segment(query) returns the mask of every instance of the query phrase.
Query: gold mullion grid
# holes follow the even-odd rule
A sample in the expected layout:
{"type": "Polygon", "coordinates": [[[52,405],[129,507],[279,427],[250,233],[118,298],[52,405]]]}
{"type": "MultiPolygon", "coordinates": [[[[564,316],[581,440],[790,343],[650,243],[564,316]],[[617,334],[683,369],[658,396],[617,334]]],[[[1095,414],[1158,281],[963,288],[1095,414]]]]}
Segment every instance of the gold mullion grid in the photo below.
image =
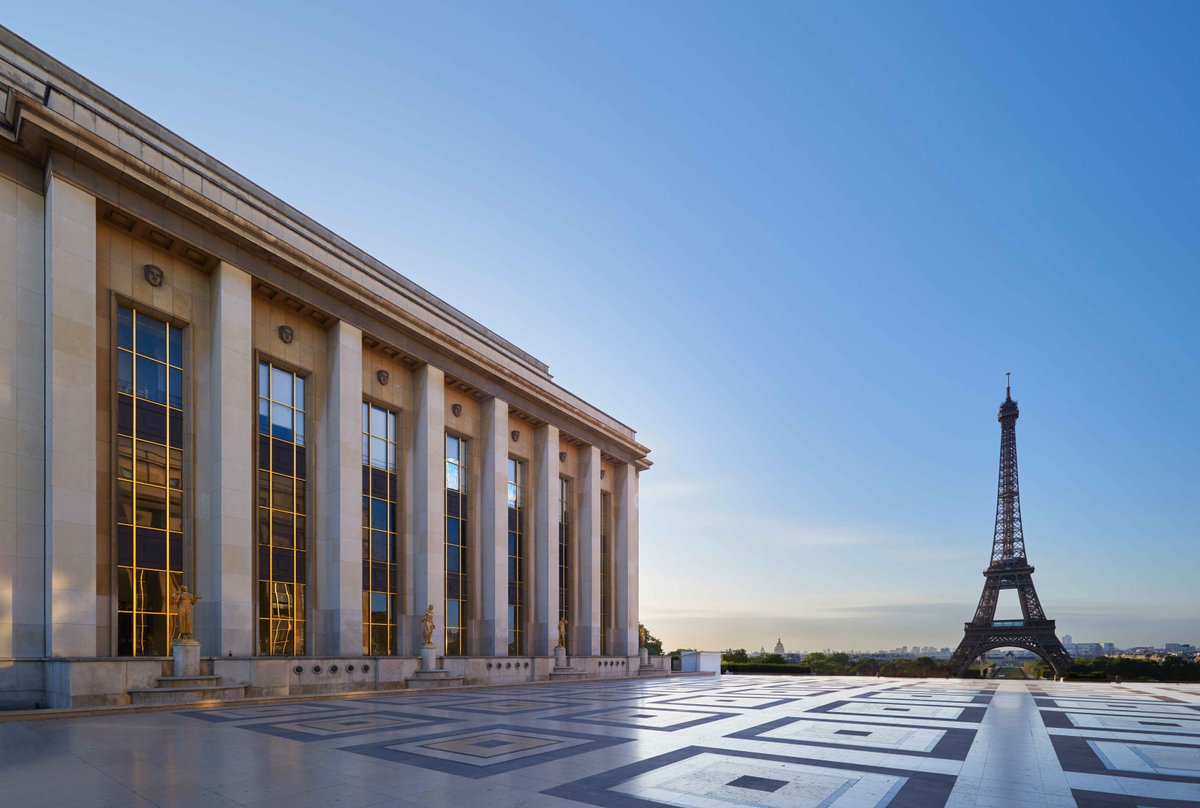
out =
{"type": "Polygon", "coordinates": [[[395,463],[397,451],[395,412],[363,401],[363,532],[364,536],[363,559],[363,655],[391,655],[395,653],[396,576],[397,568],[398,476],[395,463]],[[376,560],[374,534],[382,529],[386,536],[383,562],[376,560]],[[372,601],[377,594],[386,598],[385,616],[382,622],[376,620],[372,601]],[[383,591],[375,588],[374,571],[377,565],[382,565],[385,572],[383,591]],[[373,430],[372,415],[380,412],[384,421],[384,434],[378,436],[373,430]],[[378,466],[375,460],[373,438],[383,442],[383,456],[378,466]],[[376,524],[376,503],[384,503],[383,526],[376,524]],[[384,481],[384,496],[380,497],[375,490],[374,483],[380,473],[384,481]]]}
{"type": "Polygon", "coordinates": [[[525,598],[524,549],[525,532],[524,527],[525,509],[524,505],[525,467],[523,462],[510,458],[508,462],[508,557],[509,575],[508,582],[509,630],[508,653],[512,655],[525,654],[524,640],[525,598]]]}
{"type": "Polygon", "coordinates": [[[304,653],[306,620],[307,490],[305,435],[299,427],[306,419],[304,400],[307,383],[301,375],[277,366],[267,360],[258,360],[259,435],[258,494],[259,529],[258,546],[258,641],[260,653],[271,655],[299,655],[304,653]],[[275,437],[273,431],[276,404],[290,412],[292,436],[275,437]],[[287,379],[291,389],[291,404],[277,395],[275,372],[287,379]],[[276,445],[287,449],[278,455],[291,465],[291,473],[275,469],[276,445]],[[265,401],[267,420],[264,432],[261,408],[265,401]],[[277,556],[281,552],[287,560],[277,565],[277,556]],[[266,395],[262,395],[264,372],[267,380],[266,395]],[[290,580],[281,580],[285,572],[290,580]]]}
{"type": "Polygon", "coordinates": [[[560,479],[559,560],[559,620],[570,620],[571,574],[571,531],[572,527],[571,512],[571,481],[565,477],[560,479]]]}
{"type": "MultiPolygon", "coordinates": [[[[183,330],[164,320],[140,312],[129,306],[117,305],[115,371],[114,383],[117,407],[115,451],[117,456],[115,488],[117,547],[117,654],[123,656],[166,655],[173,631],[173,615],[170,605],[171,593],[182,583],[183,541],[182,504],[183,330]],[[139,400],[147,407],[162,408],[161,442],[139,437],[139,400]],[[142,532],[151,530],[161,532],[161,567],[145,566],[154,560],[142,557],[140,550],[142,532]],[[163,401],[138,394],[142,364],[158,375],[163,401]],[[148,330],[161,326],[162,358],[155,357],[152,346],[139,345],[138,331],[142,320],[149,321],[148,330]],[[160,514],[161,525],[139,524],[143,510],[152,522],[156,513],[160,514]],[[122,336],[122,324],[128,322],[128,338],[122,336]],[[157,485],[152,484],[154,467],[159,470],[157,485]],[[152,611],[145,604],[157,600],[158,608],[152,611]],[[123,377],[128,379],[128,391],[122,388],[123,377]],[[127,408],[127,420],[120,414],[127,408]]],[[[145,383],[154,384],[153,376],[145,383]]]]}
{"type": "Polygon", "coordinates": [[[610,587],[612,582],[611,565],[612,557],[611,553],[610,514],[611,497],[608,492],[601,492],[601,576],[600,651],[601,655],[607,655],[609,646],[609,616],[611,612],[611,594],[610,587]]]}
{"type": "Polygon", "coordinates": [[[445,497],[446,529],[445,552],[445,655],[463,655],[467,653],[467,618],[469,577],[467,532],[469,528],[468,505],[469,441],[447,433],[446,438],[446,478],[445,497]],[[457,572],[451,570],[451,560],[457,555],[457,572]],[[451,472],[452,466],[457,488],[451,488],[451,472]],[[451,504],[457,502],[457,516],[453,515],[451,504]],[[452,532],[457,532],[457,542],[452,541],[452,532]],[[452,447],[458,457],[451,458],[452,447]],[[452,591],[457,593],[456,597],[451,596],[452,591]]]}

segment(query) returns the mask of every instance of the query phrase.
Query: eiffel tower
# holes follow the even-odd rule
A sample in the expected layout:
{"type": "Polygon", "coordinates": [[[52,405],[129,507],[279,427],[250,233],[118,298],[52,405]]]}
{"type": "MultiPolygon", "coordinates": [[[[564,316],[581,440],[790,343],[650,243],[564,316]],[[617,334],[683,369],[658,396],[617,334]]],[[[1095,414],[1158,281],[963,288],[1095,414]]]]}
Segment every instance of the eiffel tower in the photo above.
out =
{"type": "Polygon", "coordinates": [[[986,582],[973,619],[965,624],[965,636],[950,659],[949,669],[959,677],[973,661],[988,651],[1000,647],[1020,647],[1037,654],[1052,667],[1056,676],[1062,676],[1073,662],[1055,633],[1055,621],[1046,618],[1032,580],[1034,568],[1027,562],[1020,507],[1015,426],[1019,413],[1017,403],[1011,397],[1011,377],[1010,373],[1006,396],[997,416],[1001,426],[1001,448],[997,504],[992,552],[989,566],[983,573],[986,582]],[[1005,589],[1017,589],[1023,620],[995,620],[995,614],[999,593],[1005,589]]]}

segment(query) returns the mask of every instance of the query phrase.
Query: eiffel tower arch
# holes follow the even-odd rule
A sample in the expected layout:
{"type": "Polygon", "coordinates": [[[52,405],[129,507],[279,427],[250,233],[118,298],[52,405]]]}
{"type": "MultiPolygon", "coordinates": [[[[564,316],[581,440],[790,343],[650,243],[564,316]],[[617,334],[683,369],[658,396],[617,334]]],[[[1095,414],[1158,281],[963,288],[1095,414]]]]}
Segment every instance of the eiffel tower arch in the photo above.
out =
{"type": "Polygon", "coordinates": [[[997,416],[1001,426],[1001,449],[996,516],[991,561],[984,573],[985,581],[981,597],[973,618],[964,625],[964,637],[949,661],[950,670],[960,677],[972,662],[988,651],[1001,647],[1020,647],[1038,655],[1049,664],[1057,676],[1065,674],[1073,661],[1055,633],[1055,621],[1046,617],[1032,580],[1034,569],[1027,559],[1021,518],[1015,428],[1019,413],[1017,402],[1012,399],[1010,384],[997,416]],[[1023,617],[1019,620],[995,620],[995,613],[1000,592],[1007,589],[1016,589],[1023,617]]]}

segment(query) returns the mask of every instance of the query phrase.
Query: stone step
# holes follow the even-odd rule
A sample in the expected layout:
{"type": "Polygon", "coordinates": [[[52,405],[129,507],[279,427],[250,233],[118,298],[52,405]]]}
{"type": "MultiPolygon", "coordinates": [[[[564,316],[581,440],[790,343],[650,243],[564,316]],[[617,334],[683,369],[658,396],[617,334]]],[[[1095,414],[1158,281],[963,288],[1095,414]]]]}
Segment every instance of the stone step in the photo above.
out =
{"type": "Polygon", "coordinates": [[[453,688],[463,686],[466,677],[450,675],[448,671],[439,670],[437,671],[417,671],[412,678],[406,679],[406,687],[411,688],[453,688]]]}
{"type": "Polygon", "coordinates": [[[648,666],[646,667],[640,667],[638,671],[638,676],[653,677],[665,677],[669,675],[669,673],[653,666],[648,666]]]}
{"type": "Polygon", "coordinates": [[[553,680],[561,680],[582,679],[591,678],[587,672],[573,669],[560,669],[556,668],[549,673],[549,678],[553,680]]]}
{"type": "Polygon", "coordinates": [[[184,687],[189,688],[208,687],[221,684],[221,677],[214,675],[198,675],[196,676],[163,676],[157,677],[157,686],[161,688],[184,687]]]}
{"type": "Polygon", "coordinates": [[[165,687],[134,689],[128,691],[133,705],[180,705],[214,701],[234,701],[246,698],[246,685],[223,685],[213,684],[194,687],[165,687]]]}

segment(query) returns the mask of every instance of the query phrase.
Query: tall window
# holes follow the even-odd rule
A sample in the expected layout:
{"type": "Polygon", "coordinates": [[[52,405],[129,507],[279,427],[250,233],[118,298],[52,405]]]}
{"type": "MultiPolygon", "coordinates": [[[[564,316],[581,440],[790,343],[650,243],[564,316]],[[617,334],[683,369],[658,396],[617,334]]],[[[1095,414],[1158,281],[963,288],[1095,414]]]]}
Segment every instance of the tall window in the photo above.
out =
{"type": "Polygon", "coordinates": [[[116,453],[116,515],[118,591],[117,615],[119,656],[167,656],[174,627],[170,596],[182,582],[183,561],[182,480],[183,421],[185,401],[183,393],[184,360],[181,330],[163,321],[121,305],[117,317],[116,453]]]}
{"type": "Polygon", "coordinates": [[[469,445],[466,440],[446,434],[446,524],[445,563],[446,572],[445,591],[445,655],[464,655],[467,649],[468,563],[468,505],[469,445]]]}
{"type": "Polygon", "coordinates": [[[271,655],[299,655],[305,653],[306,515],[305,380],[300,376],[260,360],[258,367],[258,476],[257,480],[258,588],[258,644],[260,653],[271,655]]]}
{"type": "Polygon", "coordinates": [[[523,462],[509,458],[508,465],[507,499],[508,510],[508,655],[520,655],[525,653],[524,632],[525,608],[525,570],[523,549],[525,533],[525,466],[523,462]]]}
{"type": "Polygon", "coordinates": [[[601,509],[600,522],[601,526],[600,579],[601,592],[600,603],[600,652],[603,656],[609,653],[609,629],[612,604],[612,571],[611,524],[610,517],[611,497],[608,492],[601,492],[601,509]]]}
{"type": "Polygon", "coordinates": [[[363,598],[363,655],[390,655],[395,653],[398,505],[398,475],[396,469],[397,421],[395,413],[365,401],[362,406],[363,598]]]}
{"type": "Polygon", "coordinates": [[[559,620],[571,620],[570,610],[571,596],[570,588],[571,582],[571,532],[572,526],[571,513],[572,497],[571,480],[560,477],[560,511],[559,534],[559,620]]]}

